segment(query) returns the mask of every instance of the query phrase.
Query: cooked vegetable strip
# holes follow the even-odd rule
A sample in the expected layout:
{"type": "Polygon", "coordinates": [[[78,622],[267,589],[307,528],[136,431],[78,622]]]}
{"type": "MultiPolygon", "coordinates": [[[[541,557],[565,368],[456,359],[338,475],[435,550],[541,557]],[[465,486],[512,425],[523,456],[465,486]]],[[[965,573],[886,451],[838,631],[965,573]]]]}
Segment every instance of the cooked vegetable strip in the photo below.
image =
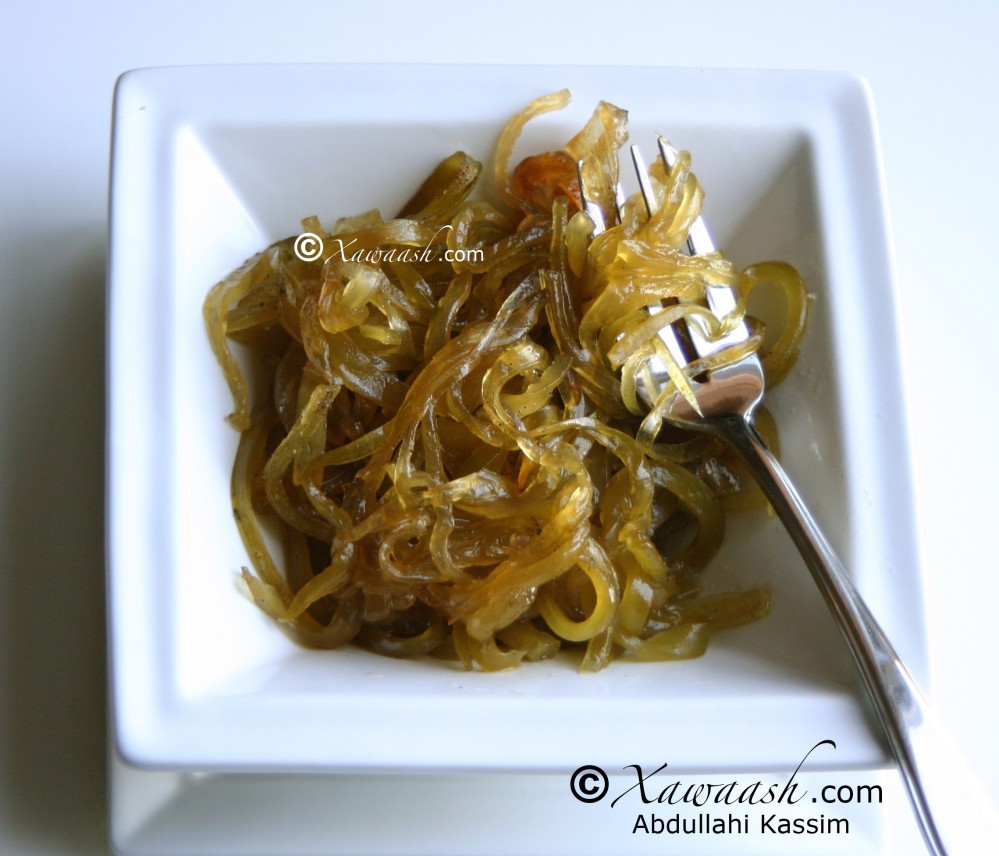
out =
{"type": "MultiPolygon", "coordinates": [[[[513,148],[529,119],[569,102],[564,91],[534,100],[499,136],[493,172],[502,207],[471,197],[483,167],[461,151],[444,159],[392,220],[373,210],[339,220],[328,230],[313,216],[302,227],[324,239],[324,252],[315,262],[299,259],[289,237],[262,251],[211,289],[203,307],[211,342],[235,401],[230,423],[242,432],[232,476],[233,511],[252,566],[241,573],[248,594],[292,639],[312,647],[336,647],[351,641],[391,657],[433,655],[485,670],[505,669],[578,646],[583,670],[601,669],[616,655],[640,661],[695,657],[704,652],[712,631],[764,617],[772,596],[764,589],[702,594],[702,576],[724,537],[724,508],[758,505],[761,498],[730,453],[708,437],[661,432],[668,396],[687,392],[696,374],[739,357],[746,349],[762,351],[770,383],[786,375],[796,357],[809,306],[803,281],[789,265],[769,261],[740,272],[719,253],[691,258],[682,251],[703,197],[684,152],[668,177],[660,166],[650,172],[658,207],[650,218],[634,198],[614,208],[619,151],[627,137],[626,112],[604,102],[563,150],[532,155],[511,168],[513,148]],[[682,367],[666,352],[658,335],[665,326],[695,320],[713,337],[741,321],[756,289],[766,283],[782,292],[786,318],[768,338],[762,328],[747,344],[682,367]],[[636,393],[651,355],[667,360],[673,384],[647,413],[636,393]],[[710,284],[734,285],[742,300],[730,317],[717,319],[702,307],[710,284]],[[576,162],[611,226],[591,241],[592,224],[581,210],[576,162]]],[[[764,413],[760,428],[775,442],[775,427],[764,413]]]]}

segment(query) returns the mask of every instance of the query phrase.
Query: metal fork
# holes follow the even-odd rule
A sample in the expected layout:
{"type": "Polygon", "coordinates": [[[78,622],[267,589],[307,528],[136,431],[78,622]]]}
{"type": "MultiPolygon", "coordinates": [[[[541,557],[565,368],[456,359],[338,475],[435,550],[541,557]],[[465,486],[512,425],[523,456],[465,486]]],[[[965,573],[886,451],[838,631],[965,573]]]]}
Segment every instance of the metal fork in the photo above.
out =
{"type": "MultiPolygon", "coordinates": [[[[677,391],[664,415],[671,424],[715,435],[729,444],[743,459],[795,543],[841,629],[896,760],[919,827],[929,851],[936,856],[980,853],[984,840],[999,848],[999,822],[983,790],[944,732],[914,680],[861,597],[794,486],[752,423],[753,414],[763,397],[765,386],[761,360],[754,354],[690,380],[700,413],[677,391]]],[[[696,323],[686,323],[686,329],[664,328],[659,337],[681,366],[747,340],[751,332],[743,321],[719,339],[710,341],[696,323]]],[[[638,389],[649,406],[670,381],[664,360],[654,356],[649,359],[644,387],[638,389]]],[[[736,297],[727,286],[710,286],[707,291],[707,307],[721,320],[736,307],[736,297]]],[[[699,216],[688,232],[687,251],[693,255],[712,252],[715,248],[703,220],[699,216]]],[[[631,148],[641,192],[650,217],[655,207],[654,194],[637,146],[631,148]]],[[[605,228],[599,207],[586,196],[580,161],[579,180],[584,209],[595,223],[595,234],[605,228]]],[[[667,173],[674,167],[678,153],[660,136],[657,145],[667,173]]]]}

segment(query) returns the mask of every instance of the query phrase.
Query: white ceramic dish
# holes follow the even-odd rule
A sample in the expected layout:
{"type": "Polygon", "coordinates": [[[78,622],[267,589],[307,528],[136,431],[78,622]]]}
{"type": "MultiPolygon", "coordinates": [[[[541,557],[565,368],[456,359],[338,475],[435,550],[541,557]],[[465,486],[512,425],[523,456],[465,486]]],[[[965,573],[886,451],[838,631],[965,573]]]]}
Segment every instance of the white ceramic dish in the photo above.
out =
{"type": "Polygon", "coordinates": [[[598,675],[581,675],[562,659],[500,674],[466,673],[437,662],[398,662],[358,650],[308,651],[295,647],[238,592],[234,579],[246,558],[230,514],[228,482],[236,435],[222,420],[232,405],[202,329],[201,304],[210,285],[268,242],[300,231],[300,218],[316,213],[325,221],[376,206],[391,212],[441,157],[459,148],[486,159],[505,120],[533,97],[568,85],[575,95],[571,109],[539,120],[523,137],[523,152],[558,147],[603,97],[630,109],[633,140],[651,143],[657,130],[693,153],[695,171],[708,193],[705,212],[720,246],[739,263],[782,257],[800,267],[816,297],[812,328],[797,371],[768,400],[783,430],[784,462],[879,618],[919,678],[925,678],[918,564],[895,326],[895,296],[875,128],[866,86],[851,76],[820,73],[616,68],[385,66],[229,66],[148,70],[125,74],[116,91],[112,182],[109,321],[108,550],[111,685],[114,729],[122,755],[130,764],[176,770],[448,770],[565,771],[589,762],[616,769],[637,762],[701,771],[793,767],[817,741],[835,739],[837,750],[811,762],[829,768],[881,764],[885,757],[864,712],[845,650],[800,560],[777,523],[764,517],[735,523],[716,567],[720,578],[774,586],[775,610],[766,621],[721,634],[702,660],[660,665],[617,663],[598,675]]]}

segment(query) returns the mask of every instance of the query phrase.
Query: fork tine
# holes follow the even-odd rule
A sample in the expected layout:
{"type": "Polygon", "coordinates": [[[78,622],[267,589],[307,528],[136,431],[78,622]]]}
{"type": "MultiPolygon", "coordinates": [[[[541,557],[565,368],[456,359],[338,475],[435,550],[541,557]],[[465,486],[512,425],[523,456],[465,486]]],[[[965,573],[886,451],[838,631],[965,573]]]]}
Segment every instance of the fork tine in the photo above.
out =
{"type": "MultiPolygon", "coordinates": [[[[728,345],[736,338],[745,339],[750,335],[748,326],[744,321],[734,327],[732,331],[720,341],[711,341],[703,333],[699,323],[687,323],[691,343],[698,356],[705,357],[717,352],[728,345]]],[[[707,288],[706,298],[708,306],[712,313],[720,319],[730,314],[738,305],[734,290],[724,285],[712,285],[707,288]]],[[[715,244],[702,218],[699,214],[688,230],[687,248],[689,255],[700,255],[715,252],[715,244]]],[[[667,173],[671,173],[677,162],[679,153],[663,136],[657,135],[658,149],[667,173]]]]}
{"type": "MultiPolygon", "coordinates": [[[[583,210],[594,224],[591,237],[595,237],[606,230],[603,213],[599,205],[587,195],[583,174],[583,160],[579,159],[576,165],[580,194],[583,210]]],[[[677,364],[682,366],[689,361],[689,351],[682,343],[676,330],[670,325],[659,331],[659,337],[677,364]]],[[[654,194],[643,164],[640,170],[637,165],[643,162],[636,146],[632,147],[633,158],[637,158],[636,165],[636,173],[641,184],[644,178],[643,196],[650,215],[654,205],[654,194]]],[[[616,210],[619,222],[621,220],[626,197],[619,181],[614,188],[616,210]]],[[[649,359],[655,364],[657,373],[664,374],[666,370],[660,356],[654,356],[649,359]]],[[[656,314],[662,311],[662,307],[657,305],[648,306],[649,314],[656,314]]],[[[654,399],[654,391],[650,388],[646,392],[654,399]]]]}
{"type": "Polygon", "coordinates": [[[621,222],[624,217],[624,211],[626,200],[626,196],[620,181],[615,184],[615,205],[618,221],[621,222]]]}
{"type": "MultiPolygon", "coordinates": [[[[687,246],[689,255],[699,255],[714,252],[716,248],[702,217],[698,216],[688,231],[687,246]]],[[[667,173],[670,174],[675,166],[679,155],[678,151],[661,135],[657,135],[657,141],[658,149],[667,173]]]]}
{"type": "Polygon", "coordinates": [[[583,175],[583,159],[578,159],[576,165],[578,182],[583,210],[588,216],[594,225],[591,235],[595,237],[605,231],[606,226],[601,208],[596,202],[588,197],[585,190],[585,185],[583,175]]]}
{"type": "Polygon", "coordinates": [[[635,172],[648,216],[651,217],[655,211],[655,196],[641,152],[637,145],[631,145],[631,154],[635,172]]]}

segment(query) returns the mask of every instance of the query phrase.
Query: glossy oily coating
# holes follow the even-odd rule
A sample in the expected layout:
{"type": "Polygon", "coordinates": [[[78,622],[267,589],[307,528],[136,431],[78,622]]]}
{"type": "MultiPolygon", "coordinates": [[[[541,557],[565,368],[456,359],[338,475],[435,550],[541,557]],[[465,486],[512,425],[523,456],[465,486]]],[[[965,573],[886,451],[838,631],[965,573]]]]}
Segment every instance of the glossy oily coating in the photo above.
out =
{"type": "MultiPolygon", "coordinates": [[[[651,218],[634,199],[624,204],[619,223],[591,240],[593,224],[581,209],[576,162],[588,189],[614,223],[618,152],[627,136],[625,111],[603,102],[564,150],[532,156],[511,169],[513,147],[526,121],[568,103],[567,91],[537,99],[505,127],[494,155],[495,204],[472,195],[483,167],[462,151],[443,160],[394,219],[374,211],[339,221],[327,232],[313,216],[302,224],[322,242],[322,254],[305,262],[289,237],[263,250],[212,289],[203,307],[212,344],[233,393],[235,408],[228,421],[242,433],[231,480],[234,514],[252,566],[242,576],[252,600],[294,639],[307,646],[333,648],[351,641],[391,656],[434,655],[490,671],[553,656],[561,647],[579,650],[582,670],[602,669],[614,656],[657,661],[701,655],[712,630],[760,618],[769,610],[771,594],[764,589],[702,595],[702,573],[724,537],[724,509],[762,502],[728,452],[711,439],[663,428],[663,406],[643,408],[635,392],[645,360],[662,351],[657,334],[662,325],[697,316],[716,334],[726,326],[700,306],[708,284],[723,282],[740,290],[740,319],[750,292],[764,281],[782,289],[787,319],[778,335],[753,337],[775,379],[791,367],[803,331],[808,301],[800,278],[790,266],[772,262],[741,272],[719,253],[693,257],[684,252],[687,230],[699,212],[701,193],[684,152],[673,171],[651,170],[659,207],[651,218]],[[651,315],[649,305],[673,304],[651,315]]],[[[687,386],[685,369],[674,362],[661,400],[687,386]]]]}

